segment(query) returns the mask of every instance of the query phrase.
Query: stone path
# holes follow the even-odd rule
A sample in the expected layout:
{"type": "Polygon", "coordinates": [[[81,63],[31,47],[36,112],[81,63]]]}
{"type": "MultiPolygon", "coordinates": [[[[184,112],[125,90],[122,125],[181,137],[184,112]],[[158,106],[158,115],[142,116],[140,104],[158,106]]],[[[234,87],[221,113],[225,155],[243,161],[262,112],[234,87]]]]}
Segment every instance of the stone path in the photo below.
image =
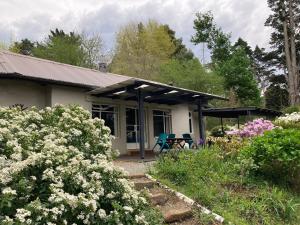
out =
{"type": "Polygon", "coordinates": [[[136,162],[116,161],[115,164],[116,165],[124,168],[129,174],[128,178],[135,184],[135,188],[140,191],[144,189],[148,192],[152,207],[157,207],[161,212],[163,216],[166,223],[173,225],[197,225],[201,224],[194,216],[194,210],[191,205],[188,204],[183,200],[178,197],[174,194],[162,188],[155,182],[147,178],[145,174],[153,162],[144,163],[140,162],[136,162]]]}

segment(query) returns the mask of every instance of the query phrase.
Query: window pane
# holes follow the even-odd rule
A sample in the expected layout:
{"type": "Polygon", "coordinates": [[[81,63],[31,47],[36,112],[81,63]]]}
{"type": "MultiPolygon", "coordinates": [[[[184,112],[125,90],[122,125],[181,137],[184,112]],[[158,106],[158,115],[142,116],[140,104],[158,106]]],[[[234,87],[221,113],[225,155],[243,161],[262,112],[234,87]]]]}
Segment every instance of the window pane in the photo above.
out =
{"type": "Polygon", "coordinates": [[[115,117],[114,113],[104,112],[102,112],[101,115],[101,120],[102,118],[105,122],[105,125],[109,127],[111,131],[111,134],[114,135],[115,135],[115,117]]]}
{"type": "Polygon", "coordinates": [[[164,127],[164,120],[163,116],[155,116],[153,117],[154,127],[154,136],[160,136],[158,135],[165,132],[164,127]]]}
{"type": "Polygon", "coordinates": [[[118,121],[117,120],[118,118],[116,108],[113,106],[107,105],[93,104],[92,107],[92,118],[93,118],[97,117],[102,119],[105,121],[105,125],[110,128],[111,132],[112,135],[116,135],[118,121]]]}

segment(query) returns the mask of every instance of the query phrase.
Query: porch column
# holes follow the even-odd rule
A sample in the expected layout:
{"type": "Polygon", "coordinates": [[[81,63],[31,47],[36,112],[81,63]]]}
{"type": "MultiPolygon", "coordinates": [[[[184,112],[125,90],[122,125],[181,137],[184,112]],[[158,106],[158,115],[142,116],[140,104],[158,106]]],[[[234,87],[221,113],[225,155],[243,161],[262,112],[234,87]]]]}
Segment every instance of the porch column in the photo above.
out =
{"type": "Polygon", "coordinates": [[[205,126],[203,113],[202,109],[202,105],[203,101],[200,99],[198,102],[197,107],[198,105],[198,116],[199,128],[199,132],[201,141],[205,142],[203,143],[205,144],[206,137],[205,136],[205,126]]]}
{"type": "Polygon", "coordinates": [[[145,123],[144,106],[144,97],[141,89],[138,89],[137,94],[138,100],[138,104],[139,128],[139,141],[140,155],[141,159],[144,159],[145,157],[145,136],[144,132],[145,128],[145,123]]]}

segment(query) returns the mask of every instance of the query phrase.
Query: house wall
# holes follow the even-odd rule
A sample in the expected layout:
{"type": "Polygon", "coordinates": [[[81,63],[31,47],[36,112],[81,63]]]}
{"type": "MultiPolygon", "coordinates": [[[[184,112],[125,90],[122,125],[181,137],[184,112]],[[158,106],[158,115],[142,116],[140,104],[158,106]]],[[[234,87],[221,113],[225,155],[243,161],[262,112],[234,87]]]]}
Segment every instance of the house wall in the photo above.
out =
{"type": "MultiPolygon", "coordinates": [[[[34,82],[17,80],[10,80],[0,79],[0,106],[9,106],[15,104],[24,104],[24,107],[33,106],[40,108],[47,106],[53,106],[56,104],[62,104],[66,105],[71,104],[78,104],[91,112],[92,103],[105,104],[110,104],[115,105],[118,109],[118,132],[113,142],[113,148],[118,149],[121,154],[128,154],[126,139],[126,107],[137,107],[137,103],[133,101],[124,101],[120,100],[94,97],[87,94],[85,89],[53,85],[42,85],[34,82]]],[[[156,142],[154,135],[153,120],[153,110],[167,110],[171,111],[172,117],[172,129],[178,138],[184,133],[189,133],[189,111],[194,112],[190,105],[184,104],[172,106],[166,105],[145,103],[145,110],[146,116],[145,121],[147,125],[146,127],[147,141],[146,149],[152,149],[156,142]]],[[[193,132],[192,137],[199,140],[198,123],[197,113],[193,113],[193,132]]],[[[131,151],[138,151],[138,145],[132,147],[131,151]]]]}
{"type": "Polygon", "coordinates": [[[79,88],[60,86],[52,86],[51,89],[50,102],[50,106],[54,106],[56,104],[61,104],[66,105],[73,104],[77,104],[90,111],[91,111],[91,104],[87,99],[86,89],[79,88]]]}
{"type": "Polygon", "coordinates": [[[46,97],[48,93],[48,91],[47,86],[28,81],[8,79],[1,79],[0,82],[0,106],[10,106],[16,104],[22,104],[26,107],[37,106],[35,107],[42,108],[46,106],[46,97]]]}

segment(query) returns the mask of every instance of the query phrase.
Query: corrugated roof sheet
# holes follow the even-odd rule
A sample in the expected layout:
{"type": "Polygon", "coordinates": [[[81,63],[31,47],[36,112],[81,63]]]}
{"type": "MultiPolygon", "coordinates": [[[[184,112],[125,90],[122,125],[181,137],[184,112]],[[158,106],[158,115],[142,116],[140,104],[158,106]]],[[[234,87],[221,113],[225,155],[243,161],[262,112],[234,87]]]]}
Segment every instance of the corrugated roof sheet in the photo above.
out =
{"type": "Polygon", "coordinates": [[[108,73],[106,73],[96,70],[74,66],[33,57],[21,55],[6,51],[0,51],[0,76],[5,74],[6,76],[16,74],[25,78],[38,79],[77,85],[81,86],[100,87],[105,87],[129,80],[134,78],[126,76],[108,73]]]}

